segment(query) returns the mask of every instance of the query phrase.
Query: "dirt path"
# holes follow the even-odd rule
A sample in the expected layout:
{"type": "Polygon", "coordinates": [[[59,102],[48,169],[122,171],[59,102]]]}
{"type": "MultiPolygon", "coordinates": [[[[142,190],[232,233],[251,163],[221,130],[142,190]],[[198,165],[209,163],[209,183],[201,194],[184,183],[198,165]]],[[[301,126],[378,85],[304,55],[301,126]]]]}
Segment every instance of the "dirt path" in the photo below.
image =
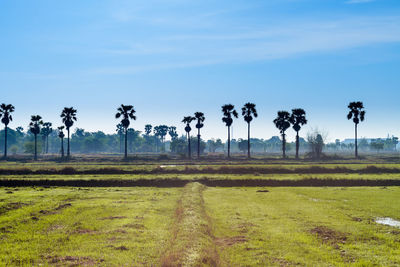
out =
{"type": "Polygon", "coordinates": [[[202,192],[206,187],[198,183],[189,183],[184,188],[182,196],[178,203],[175,215],[175,221],[172,229],[172,236],[164,254],[161,258],[161,266],[198,266],[202,265],[209,266],[219,266],[220,262],[212,234],[210,219],[206,214],[202,192]]]}

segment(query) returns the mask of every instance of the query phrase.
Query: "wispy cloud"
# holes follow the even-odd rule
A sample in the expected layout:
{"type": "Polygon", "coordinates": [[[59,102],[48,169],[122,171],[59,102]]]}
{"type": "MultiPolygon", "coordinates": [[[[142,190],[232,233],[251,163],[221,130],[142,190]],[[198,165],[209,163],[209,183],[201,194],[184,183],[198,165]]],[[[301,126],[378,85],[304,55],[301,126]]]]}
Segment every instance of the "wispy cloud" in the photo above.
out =
{"type": "Polygon", "coordinates": [[[345,2],[348,4],[358,4],[372,2],[377,1],[375,0],[349,0],[345,2]]]}
{"type": "Polygon", "coordinates": [[[106,53],[117,54],[132,57],[142,56],[146,58],[146,64],[124,67],[110,67],[93,70],[105,74],[124,74],[165,69],[197,67],[207,65],[237,63],[278,59],[313,53],[330,53],[346,49],[386,43],[400,42],[400,17],[355,17],[337,20],[311,21],[294,21],[273,26],[264,26],[249,28],[216,30],[212,33],[195,33],[160,36],[127,45],[128,49],[107,49],[106,53]]]}

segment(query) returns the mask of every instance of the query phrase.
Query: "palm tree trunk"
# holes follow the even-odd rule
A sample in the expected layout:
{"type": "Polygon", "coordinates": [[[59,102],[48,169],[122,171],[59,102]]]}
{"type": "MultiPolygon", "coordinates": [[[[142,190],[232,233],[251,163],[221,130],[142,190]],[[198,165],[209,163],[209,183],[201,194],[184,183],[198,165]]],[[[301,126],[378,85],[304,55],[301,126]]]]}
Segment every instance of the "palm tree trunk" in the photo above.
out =
{"type": "Polygon", "coordinates": [[[49,135],[47,135],[46,138],[46,154],[48,154],[48,145],[49,143],[48,138],[49,140],[49,135]]]}
{"type": "Polygon", "coordinates": [[[300,158],[299,157],[299,133],[297,130],[296,135],[296,159],[300,158]]]}
{"type": "Polygon", "coordinates": [[[286,150],[285,152],[286,148],[286,142],[285,135],[283,132],[282,137],[282,146],[283,158],[286,158],[286,150]]]}
{"type": "Polygon", "coordinates": [[[190,160],[191,158],[191,145],[190,134],[188,131],[188,154],[190,160]]]}
{"type": "Polygon", "coordinates": [[[200,158],[200,128],[198,128],[198,133],[197,138],[198,136],[197,152],[197,157],[200,158]]]}
{"type": "Polygon", "coordinates": [[[122,153],[122,144],[123,140],[122,142],[123,137],[122,133],[119,134],[120,140],[119,139],[120,143],[120,153],[122,153]]]}
{"type": "Polygon", "coordinates": [[[358,158],[358,149],[357,134],[357,124],[355,124],[355,157],[358,158]]]}
{"type": "Polygon", "coordinates": [[[127,133],[128,128],[125,128],[125,151],[124,158],[127,159],[127,137],[128,131],[127,133]]]}
{"type": "Polygon", "coordinates": [[[228,126],[228,158],[230,158],[230,126],[228,126]]]}
{"type": "Polygon", "coordinates": [[[250,123],[248,123],[248,158],[250,158],[250,123]]]}
{"type": "Polygon", "coordinates": [[[64,151],[63,138],[61,138],[61,157],[64,158],[64,151]]]}
{"type": "Polygon", "coordinates": [[[6,124],[5,129],[5,140],[4,153],[4,157],[6,160],[7,156],[7,128],[8,128],[6,124]]]}
{"type": "Polygon", "coordinates": [[[67,142],[67,158],[70,158],[70,130],[71,129],[67,128],[68,135],[67,142]]]}
{"type": "Polygon", "coordinates": [[[37,134],[35,134],[34,137],[34,141],[35,145],[34,150],[34,160],[37,160],[37,134]]]}

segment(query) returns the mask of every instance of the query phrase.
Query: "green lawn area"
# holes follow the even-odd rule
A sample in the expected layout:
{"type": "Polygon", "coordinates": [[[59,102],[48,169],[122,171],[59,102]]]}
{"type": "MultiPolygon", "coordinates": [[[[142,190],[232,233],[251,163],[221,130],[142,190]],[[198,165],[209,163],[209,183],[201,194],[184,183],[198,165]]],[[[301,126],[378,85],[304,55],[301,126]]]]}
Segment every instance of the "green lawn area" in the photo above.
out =
{"type": "Polygon", "coordinates": [[[400,221],[400,188],[396,187],[381,188],[377,187],[345,188],[268,188],[268,192],[256,192],[267,188],[247,187],[249,188],[208,188],[204,192],[206,210],[212,219],[215,238],[222,261],[231,266],[301,265],[302,266],[340,266],[353,264],[360,266],[378,265],[383,266],[400,266],[400,229],[375,223],[375,219],[379,217],[389,217],[400,221]]]}
{"type": "Polygon", "coordinates": [[[38,188],[0,188],[0,265],[76,265],[141,266],[159,265],[160,257],[170,234],[170,229],[177,200],[180,196],[181,189],[135,188],[38,188]]]}

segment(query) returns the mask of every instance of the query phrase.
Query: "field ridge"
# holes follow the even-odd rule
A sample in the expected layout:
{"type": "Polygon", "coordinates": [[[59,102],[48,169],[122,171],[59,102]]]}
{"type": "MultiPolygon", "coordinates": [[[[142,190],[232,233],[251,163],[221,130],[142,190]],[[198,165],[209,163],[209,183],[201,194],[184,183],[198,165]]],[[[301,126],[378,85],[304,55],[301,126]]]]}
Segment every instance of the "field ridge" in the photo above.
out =
{"type": "Polygon", "coordinates": [[[177,208],[175,212],[175,221],[172,227],[172,235],[166,250],[161,259],[161,266],[198,266],[202,265],[211,266],[219,266],[220,262],[213,236],[210,220],[205,210],[205,206],[202,192],[206,187],[196,182],[187,184],[183,191],[182,196],[178,202],[177,208]]]}

